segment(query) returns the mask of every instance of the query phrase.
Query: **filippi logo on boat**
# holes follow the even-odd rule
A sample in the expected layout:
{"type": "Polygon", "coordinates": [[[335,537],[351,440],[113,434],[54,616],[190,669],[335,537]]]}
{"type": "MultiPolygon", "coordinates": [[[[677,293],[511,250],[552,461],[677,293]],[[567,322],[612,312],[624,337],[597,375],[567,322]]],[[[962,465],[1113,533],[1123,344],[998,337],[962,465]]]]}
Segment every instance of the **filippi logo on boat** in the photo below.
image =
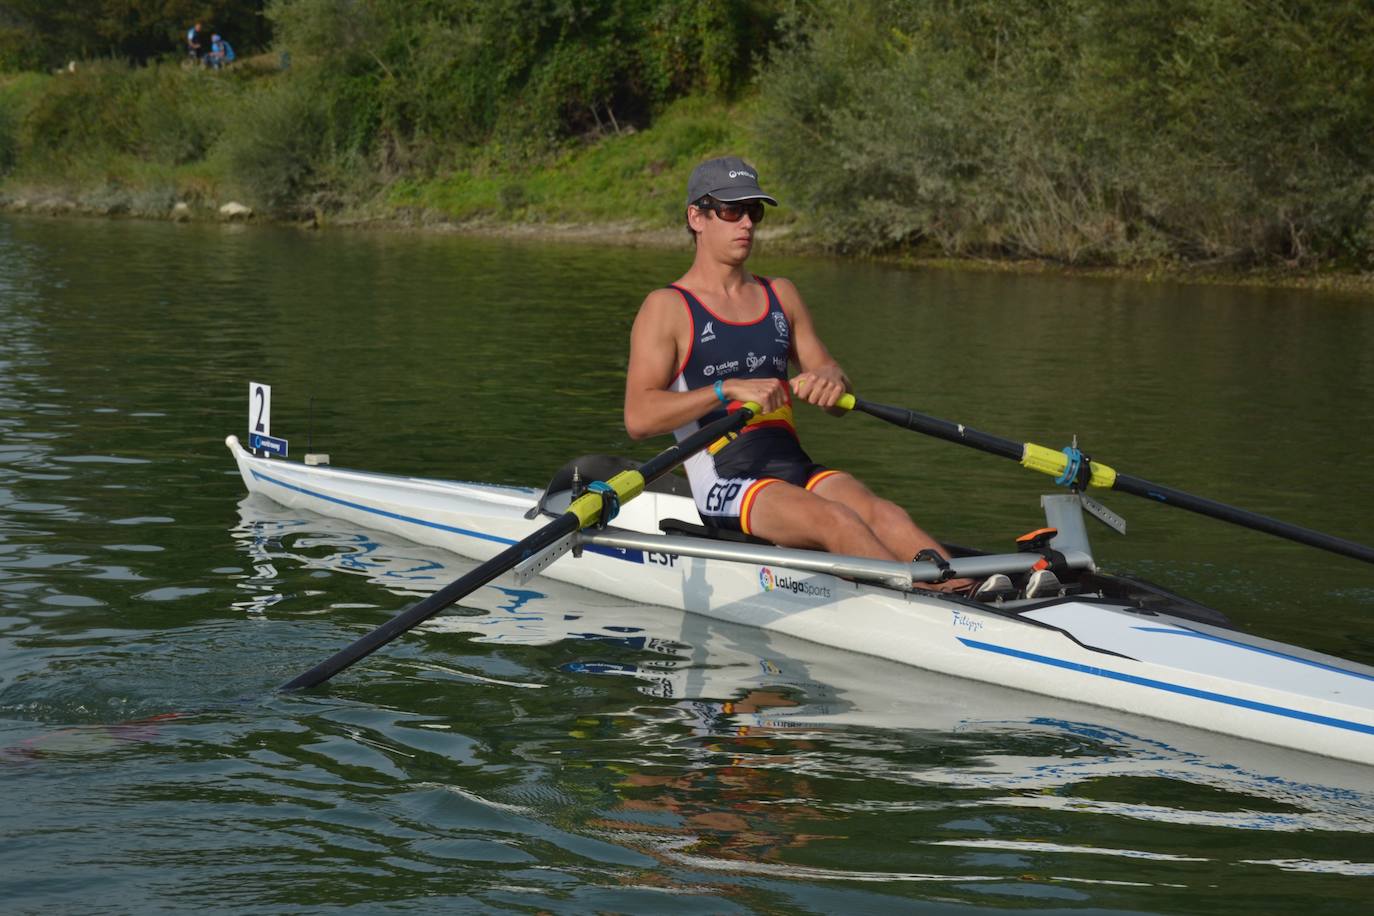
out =
{"type": "Polygon", "coordinates": [[[777,590],[819,598],[831,598],[831,592],[829,586],[817,585],[811,580],[801,580],[788,576],[775,574],[769,567],[761,567],[759,574],[761,588],[766,592],[777,590]]]}

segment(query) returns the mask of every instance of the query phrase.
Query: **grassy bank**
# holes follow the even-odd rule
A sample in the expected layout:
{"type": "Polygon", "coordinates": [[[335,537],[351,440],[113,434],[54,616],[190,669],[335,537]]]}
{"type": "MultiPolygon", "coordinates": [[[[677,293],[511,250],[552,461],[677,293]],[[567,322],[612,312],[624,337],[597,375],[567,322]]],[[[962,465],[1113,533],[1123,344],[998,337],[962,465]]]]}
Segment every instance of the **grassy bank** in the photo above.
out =
{"type": "Polygon", "coordinates": [[[1047,271],[1212,283],[1248,283],[1374,293],[1374,274],[1351,260],[1217,262],[1172,257],[1082,261],[976,248],[952,254],[928,239],[847,251],[835,247],[830,211],[766,138],[776,127],[776,101],[751,91],[728,101],[704,92],[675,100],[642,125],[602,125],[535,155],[497,139],[449,149],[419,166],[407,150],[364,156],[330,130],[331,115],[311,103],[318,96],[310,75],[279,70],[271,54],[224,74],[158,65],[136,69],[114,65],[85,67],[76,73],[0,75],[0,208],[38,213],[218,220],[220,206],[230,201],[248,203],[257,218],[329,227],[421,228],[640,244],[683,245],[682,196],[687,174],[700,159],[741,150],[754,160],[783,206],[771,211],[764,232],[772,250],[824,251],[930,268],[1047,271]]]}

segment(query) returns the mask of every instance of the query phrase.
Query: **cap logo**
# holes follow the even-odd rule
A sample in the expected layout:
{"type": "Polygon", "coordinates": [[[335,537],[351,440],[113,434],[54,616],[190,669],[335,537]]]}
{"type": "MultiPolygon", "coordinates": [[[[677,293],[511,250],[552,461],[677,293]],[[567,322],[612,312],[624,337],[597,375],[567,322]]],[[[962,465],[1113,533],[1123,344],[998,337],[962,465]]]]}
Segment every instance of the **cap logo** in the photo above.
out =
{"type": "Polygon", "coordinates": [[[741,176],[756,180],[757,180],[757,176],[755,174],[742,170],[730,170],[728,174],[730,179],[734,179],[741,176]]]}

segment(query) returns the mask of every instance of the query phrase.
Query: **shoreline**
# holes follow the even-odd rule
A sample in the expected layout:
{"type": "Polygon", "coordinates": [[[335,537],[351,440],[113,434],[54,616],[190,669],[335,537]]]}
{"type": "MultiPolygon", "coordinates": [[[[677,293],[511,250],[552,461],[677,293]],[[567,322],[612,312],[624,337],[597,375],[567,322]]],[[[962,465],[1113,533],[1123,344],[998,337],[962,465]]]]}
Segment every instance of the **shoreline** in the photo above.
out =
{"type": "MultiPolygon", "coordinates": [[[[222,213],[218,203],[195,206],[181,200],[153,209],[135,204],[133,192],[113,187],[94,194],[73,194],[69,191],[35,187],[16,189],[0,187],[0,213],[51,218],[121,219],[204,224],[258,224],[318,231],[331,230],[493,236],[507,239],[621,247],[666,249],[684,247],[682,228],[654,228],[632,220],[613,222],[517,222],[483,218],[461,221],[449,219],[434,211],[375,213],[359,210],[334,215],[291,218],[264,216],[248,208],[232,215],[222,213]]],[[[1065,264],[1041,259],[969,258],[918,255],[907,252],[873,256],[840,255],[808,240],[790,225],[761,227],[758,238],[774,252],[794,256],[819,256],[912,269],[1049,275],[1076,278],[1297,290],[1374,299],[1374,271],[1357,272],[1336,270],[1292,272],[1273,267],[1225,269],[1214,266],[1170,263],[1129,267],[1065,264]]]]}

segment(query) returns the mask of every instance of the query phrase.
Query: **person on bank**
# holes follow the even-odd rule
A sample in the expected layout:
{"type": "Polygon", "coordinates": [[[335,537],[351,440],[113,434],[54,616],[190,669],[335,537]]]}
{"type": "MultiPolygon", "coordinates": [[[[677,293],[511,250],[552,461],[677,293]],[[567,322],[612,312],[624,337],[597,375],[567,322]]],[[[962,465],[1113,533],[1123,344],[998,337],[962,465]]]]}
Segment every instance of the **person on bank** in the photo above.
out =
{"type": "Polygon", "coordinates": [[[218,34],[213,34],[211,40],[210,50],[208,58],[209,64],[212,69],[219,69],[234,61],[236,55],[229,43],[218,34]]]}
{"type": "Polygon", "coordinates": [[[194,61],[198,62],[202,61],[204,47],[202,25],[202,21],[196,21],[186,34],[186,41],[190,58],[194,61]]]}
{"type": "MultiPolygon", "coordinates": [[[[818,336],[810,314],[796,287],[788,279],[756,276],[744,269],[767,205],[777,206],[776,200],[762,191],[755,168],[736,156],[705,161],[692,172],[687,188],[686,223],[695,245],[693,264],[677,281],[647,295],[632,328],[624,407],[625,429],[634,440],[671,432],[680,440],[722,416],[737,402],[754,401],[763,408],[738,435],[691,457],[685,464],[696,505],[706,525],[750,534],[778,545],[905,562],[927,549],[949,558],[941,544],[916,525],[903,508],[877,496],[851,474],[816,463],[802,448],[792,419],[795,398],[838,415],[837,400],[851,388],[849,379],[818,336]],[[800,369],[789,378],[790,364],[800,369]]],[[[934,587],[942,590],[968,589],[972,580],[954,579],[934,587]]]]}

